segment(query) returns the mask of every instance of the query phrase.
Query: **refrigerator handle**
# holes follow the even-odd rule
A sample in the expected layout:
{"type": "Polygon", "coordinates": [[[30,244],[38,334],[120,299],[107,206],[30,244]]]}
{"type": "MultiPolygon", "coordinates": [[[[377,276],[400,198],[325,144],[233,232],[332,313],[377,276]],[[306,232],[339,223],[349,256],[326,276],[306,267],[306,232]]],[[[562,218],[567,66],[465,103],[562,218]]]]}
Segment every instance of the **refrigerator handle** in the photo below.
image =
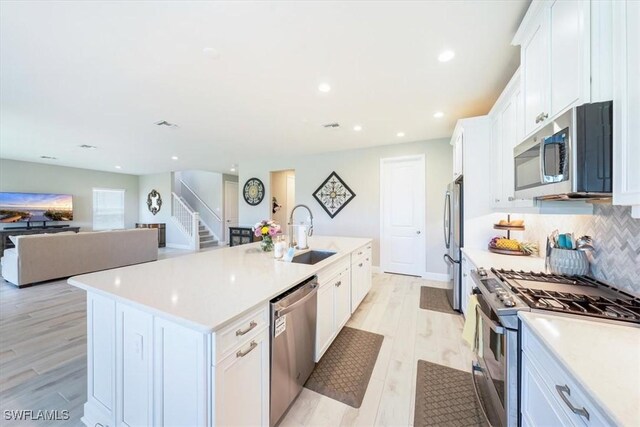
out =
{"type": "Polygon", "coordinates": [[[450,247],[451,234],[450,233],[451,211],[451,194],[448,190],[445,194],[444,215],[443,221],[444,231],[444,237],[446,248],[449,249],[450,247]]]}
{"type": "Polygon", "coordinates": [[[443,257],[444,260],[448,263],[452,265],[455,264],[460,264],[460,261],[456,260],[453,259],[450,255],[446,254],[443,257]]]}

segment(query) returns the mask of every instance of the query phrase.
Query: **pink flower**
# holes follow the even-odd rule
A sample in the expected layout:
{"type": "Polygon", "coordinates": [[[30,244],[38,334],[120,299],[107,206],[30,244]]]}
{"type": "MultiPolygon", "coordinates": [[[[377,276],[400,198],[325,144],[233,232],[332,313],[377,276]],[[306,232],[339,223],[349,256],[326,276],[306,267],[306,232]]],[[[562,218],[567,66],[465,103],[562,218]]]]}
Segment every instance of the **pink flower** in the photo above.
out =
{"type": "Polygon", "coordinates": [[[260,228],[256,228],[254,231],[254,235],[257,237],[260,237],[262,235],[261,232],[260,228]]]}
{"type": "Polygon", "coordinates": [[[269,235],[272,236],[276,235],[278,232],[278,230],[276,228],[272,227],[270,227],[269,231],[269,235]]]}

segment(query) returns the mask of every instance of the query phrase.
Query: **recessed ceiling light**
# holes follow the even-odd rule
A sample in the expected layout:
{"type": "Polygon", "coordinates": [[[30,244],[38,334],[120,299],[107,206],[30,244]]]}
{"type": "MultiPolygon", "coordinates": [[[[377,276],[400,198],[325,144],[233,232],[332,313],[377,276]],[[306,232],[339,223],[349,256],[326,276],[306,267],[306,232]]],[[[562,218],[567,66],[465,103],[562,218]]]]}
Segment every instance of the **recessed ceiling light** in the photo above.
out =
{"type": "Polygon", "coordinates": [[[438,59],[441,62],[447,62],[451,60],[455,57],[455,52],[451,50],[445,50],[439,54],[438,59]]]}
{"type": "Polygon", "coordinates": [[[171,159],[174,160],[178,160],[178,157],[176,156],[172,156],[171,159]]]}
{"type": "Polygon", "coordinates": [[[442,118],[444,115],[444,113],[440,111],[436,112],[433,115],[434,118],[442,118]]]}
{"type": "Polygon", "coordinates": [[[115,168],[117,169],[121,169],[122,167],[118,165],[116,165],[115,168]]]}
{"type": "Polygon", "coordinates": [[[231,173],[232,172],[235,172],[237,170],[235,169],[237,168],[234,167],[230,168],[231,173]]]}
{"type": "Polygon", "coordinates": [[[216,60],[220,58],[220,53],[217,49],[209,47],[205,47],[202,51],[205,57],[216,60]]]}
{"type": "Polygon", "coordinates": [[[362,126],[360,125],[355,125],[353,128],[354,131],[358,132],[362,130],[362,126]]]}
{"type": "Polygon", "coordinates": [[[404,137],[405,135],[405,133],[403,132],[398,132],[397,135],[397,137],[404,137]]]}
{"type": "Polygon", "coordinates": [[[50,160],[57,160],[57,158],[56,157],[43,155],[44,156],[40,156],[40,158],[50,160]]]}
{"type": "Polygon", "coordinates": [[[331,86],[327,83],[322,83],[318,86],[318,90],[321,92],[326,93],[330,91],[331,90],[331,86]]]}
{"type": "Polygon", "coordinates": [[[81,148],[86,149],[97,149],[97,146],[90,145],[86,144],[83,144],[78,146],[81,148]]]}

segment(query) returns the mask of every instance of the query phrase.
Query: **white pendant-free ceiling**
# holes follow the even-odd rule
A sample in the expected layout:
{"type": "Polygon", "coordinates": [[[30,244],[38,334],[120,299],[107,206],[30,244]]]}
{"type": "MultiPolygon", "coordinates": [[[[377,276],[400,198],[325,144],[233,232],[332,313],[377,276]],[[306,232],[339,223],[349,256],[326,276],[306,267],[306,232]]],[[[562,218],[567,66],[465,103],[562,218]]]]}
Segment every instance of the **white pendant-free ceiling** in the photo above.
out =
{"type": "Polygon", "coordinates": [[[307,154],[436,138],[449,136],[457,119],[486,113],[518,65],[518,49],[509,45],[529,1],[514,1],[328,2],[12,2],[0,2],[0,157],[111,171],[118,165],[123,173],[143,174],[182,169],[200,169],[226,172],[247,157],[307,154]],[[449,49],[456,54],[449,62],[440,62],[438,56],[449,49]],[[340,123],[340,128],[324,129],[326,123],[340,123]],[[84,144],[98,147],[90,151],[79,147],[84,144]],[[156,126],[162,120],[178,126],[156,126]],[[442,118],[434,118],[434,112],[443,112],[442,118]]]}

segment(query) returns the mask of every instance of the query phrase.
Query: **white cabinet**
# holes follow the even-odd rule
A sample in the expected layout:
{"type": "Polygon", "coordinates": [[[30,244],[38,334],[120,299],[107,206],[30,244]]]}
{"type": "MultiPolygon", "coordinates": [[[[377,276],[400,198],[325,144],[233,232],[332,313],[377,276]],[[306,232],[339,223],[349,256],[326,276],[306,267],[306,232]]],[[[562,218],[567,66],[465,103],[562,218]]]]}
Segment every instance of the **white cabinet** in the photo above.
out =
{"type": "Polygon", "coordinates": [[[523,322],[522,333],[522,358],[521,410],[523,425],[534,426],[611,426],[616,425],[601,412],[581,386],[569,373],[563,365],[559,364],[549,351],[527,326],[523,322]]]}
{"type": "Polygon", "coordinates": [[[453,180],[454,180],[463,175],[463,164],[464,134],[462,129],[457,129],[454,132],[451,143],[453,147],[453,180]]]}
{"type": "Polygon", "coordinates": [[[524,96],[525,135],[529,135],[539,128],[541,121],[545,114],[549,115],[549,103],[548,99],[549,85],[549,31],[548,27],[549,15],[548,9],[542,9],[536,22],[521,46],[522,82],[522,92],[524,96]]]}
{"type": "Polygon", "coordinates": [[[536,203],[531,199],[515,199],[515,176],[513,155],[513,150],[519,142],[519,136],[524,134],[523,108],[520,85],[520,69],[514,75],[490,112],[491,123],[491,161],[490,165],[491,197],[492,208],[497,211],[509,210],[515,208],[526,208],[533,207],[536,203]]]}
{"type": "Polygon", "coordinates": [[[351,312],[353,313],[357,308],[370,290],[372,285],[371,252],[371,245],[369,244],[352,253],[352,259],[351,270],[352,274],[351,287],[351,312]]]}
{"type": "Polygon", "coordinates": [[[122,304],[116,304],[116,364],[117,370],[116,383],[118,403],[116,412],[118,424],[129,426],[143,426],[153,424],[153,404],[152,400],[153,384],[153,360],[152,355],[153,317],[149,314],[122,304]]]}
{"type": "Polygon", "coordinates": [[[317,317],[315,357],[317,363],[351,316],[351,275],[349,259],[347,258],[345,263],[340,263],[341,268],[337,272],[334,268],[328,278],[327,275],[319,274],[319,287],[317,301],[317,317]]]}
{"type": "Polygon", "coordinates": [[[525,135],[530,135],[568,108],[590,100],[590,0],[563,1],[537,1],[532,3],[512,43],[521,45],[523,113],[525,135]]]}
{"type": "Polygon", "coordinates": [[[87,369],[89,373],[87,384],[87,401],[84,406],[84,415],[81,419],[85,425],[91,425],[116,426],[116,420],[116,339],[115,335],[116,315],[116,305],[114,301],[108,298],[91,293],[87,293],[87,369]]]}
{"type": "MultiPolygon", "coordinates": [[[[154,395],[153,393],[155,421],[154,426],[207,425],[210,421],[209,413],[210,403],[207,380],[211,371],[209,345],[210,335],[202,333],[166,320],[155,317],[154,322],[154,395]]],[[[226,392],[222,389],[218,389],[217,398],[226,392]]]]}
{"type": "Polygon", "coordinates": [[[637,165],[640,161],[640,3],[635,1],[615,1],[613,5],[613,81],[614,101],[613,112],[614,116],[613,173],[613,203],[619,205],[633,205],[632,216],[640,219],[640,169],[637,165]]]}
{"type": "Polygon", "coordinates": [[[461,260],[461,268],[462,272],[461,283],[462,287],[461,298],[461,307],[462,311],[466,316],[466,311],[469,298],[472,292],[474,286],[473,281],[470,274],[472,270],[476,270],[478,268],[463,253],[461,260]]]}
{"type": "MultiPolygon", "coordinates": [[[[269,329],[263,329],[260,333],[223,360],[215,367],[215,388],[216,392],[215,421],[215,426],[265,426],[269,424],[269,329]]],[[[191,424],[183,421],[182,425],[203,425],[199,423],[191,424]]]]}

